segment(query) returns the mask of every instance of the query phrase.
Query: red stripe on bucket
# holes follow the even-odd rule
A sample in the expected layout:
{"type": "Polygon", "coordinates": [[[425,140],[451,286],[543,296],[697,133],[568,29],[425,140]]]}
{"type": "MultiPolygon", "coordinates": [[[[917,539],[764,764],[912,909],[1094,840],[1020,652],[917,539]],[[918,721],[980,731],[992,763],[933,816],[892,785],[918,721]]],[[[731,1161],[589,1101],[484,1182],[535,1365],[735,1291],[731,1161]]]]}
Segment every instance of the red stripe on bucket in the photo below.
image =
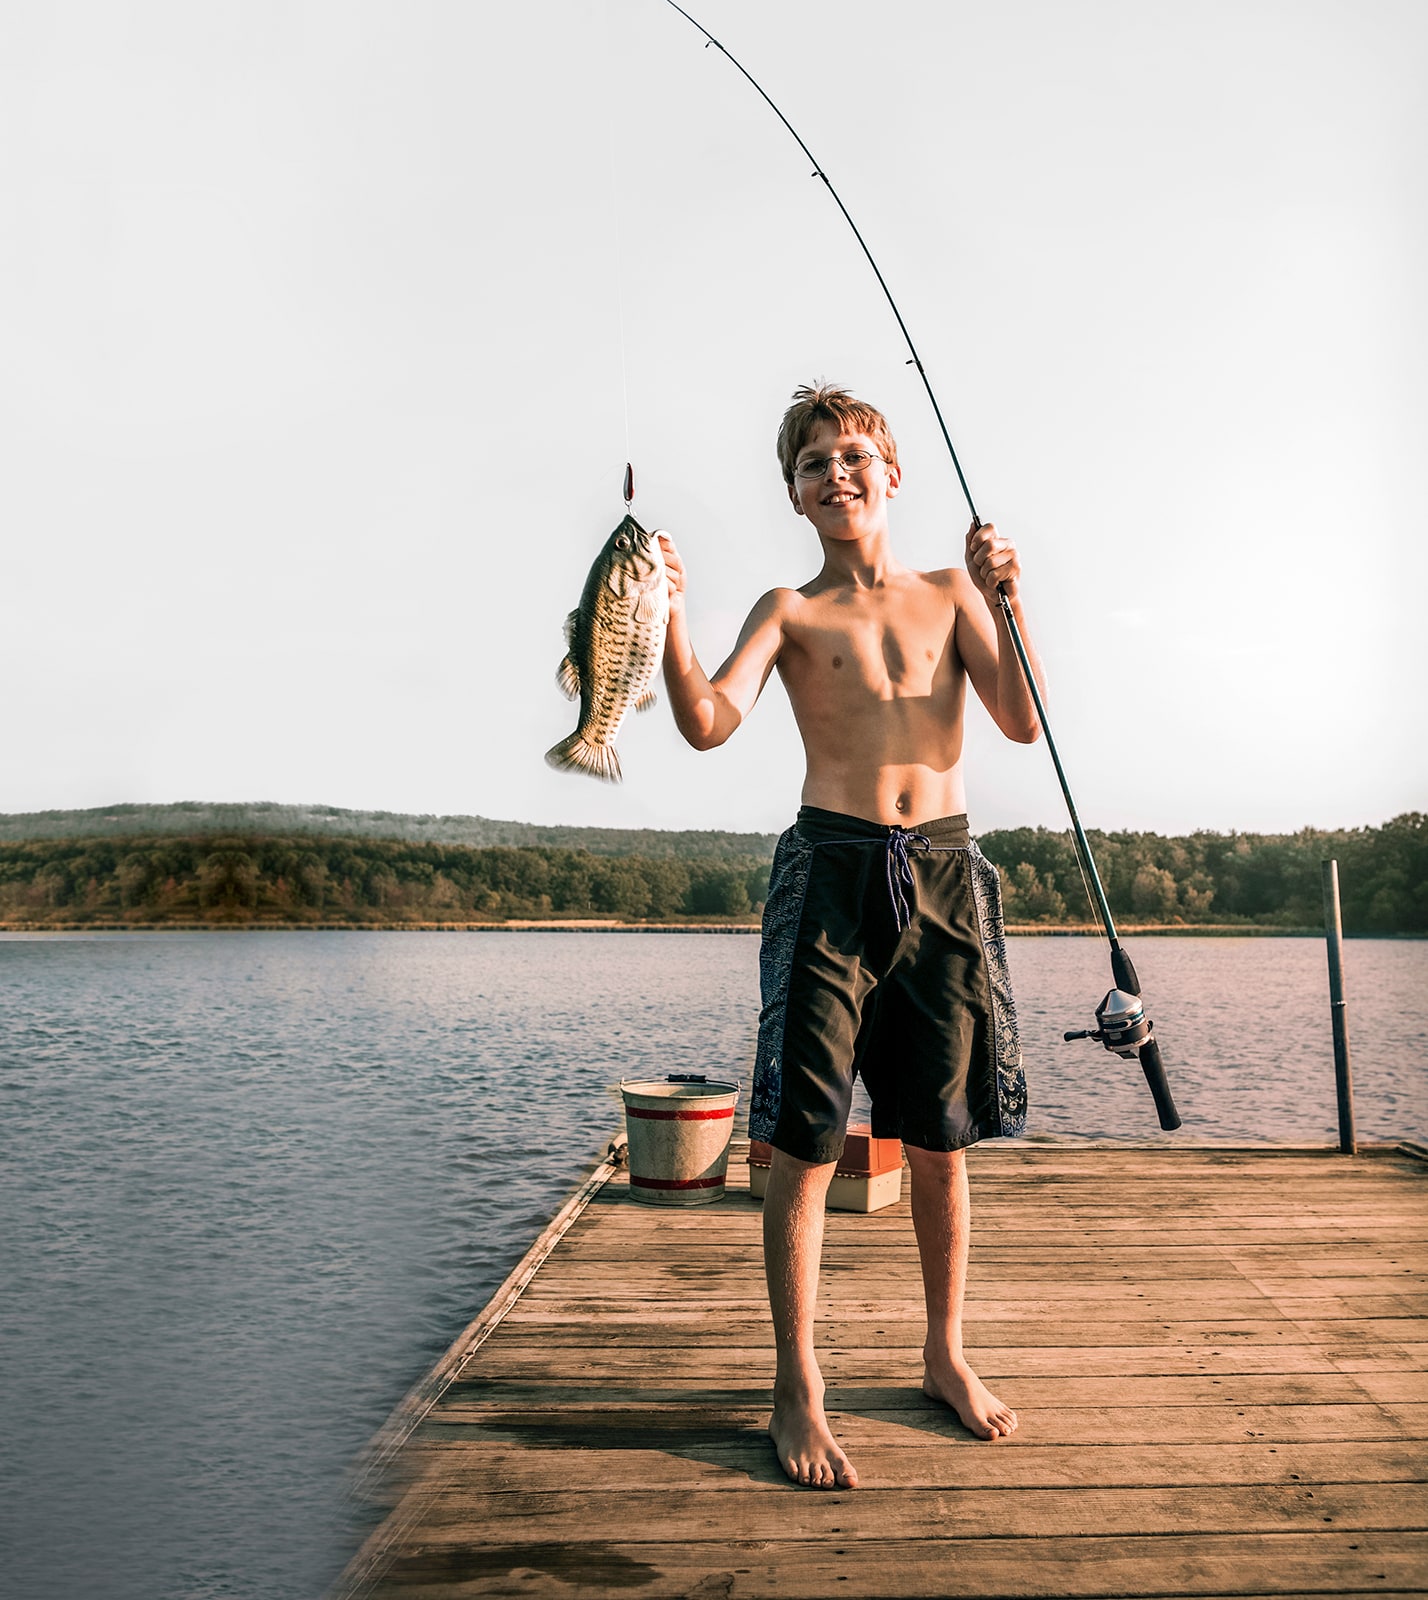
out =
{"type": "Polygon", "coordinates": [[[626,1116],[651,1120],[715,1120],[734,1117],[734,1108],[707,1110],[662,1110],[642,1109],[626,1106],[626,1116]]]}
{"type": "Polygon", "coordinates": [[[631,1174],[629,1182],[632,1186],[660,1190],[675,1190],[704,1189],[725,1186],[725,1176],[685,1180],[668,1180],[641,1177],[631,1174]]]}

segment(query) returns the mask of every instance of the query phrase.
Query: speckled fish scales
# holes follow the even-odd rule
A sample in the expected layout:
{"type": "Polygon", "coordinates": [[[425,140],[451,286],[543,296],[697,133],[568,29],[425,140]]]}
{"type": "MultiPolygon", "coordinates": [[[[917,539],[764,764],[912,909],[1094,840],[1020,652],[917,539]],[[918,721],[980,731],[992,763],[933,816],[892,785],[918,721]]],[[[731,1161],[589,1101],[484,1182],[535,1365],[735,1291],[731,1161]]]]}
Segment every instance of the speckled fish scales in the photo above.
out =
{"type": "Polygon", "coordinates": [[[628,514],[606,541],[589,574],[578,607],[570,613],[565,625],[568,650],[558,669],[557,682],[569,698],[580,700],[580,716],[576,731],[549,750],[545,758],[552,767],[583,772],[614,783],[622,780],[615,740],[629,708],[644,711],[657,700],[650,684],[661,661],[668,619],[668,590],[663,552],[656,534],[648,533],[628,514]]]}

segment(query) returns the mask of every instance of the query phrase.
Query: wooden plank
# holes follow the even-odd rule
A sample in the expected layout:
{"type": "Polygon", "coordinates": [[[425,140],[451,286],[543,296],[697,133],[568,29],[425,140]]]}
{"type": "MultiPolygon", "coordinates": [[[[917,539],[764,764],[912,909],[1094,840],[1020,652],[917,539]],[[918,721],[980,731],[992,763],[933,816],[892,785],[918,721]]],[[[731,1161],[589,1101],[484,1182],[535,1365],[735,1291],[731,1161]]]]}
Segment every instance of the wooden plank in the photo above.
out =
{"type": "MultiPolygon", "coordinates": [[[[1264,1188],[1252,1186],[1224,1192],[1213,1200],[1187,1195],[1182,1188],[1149,1194],[1142,1185],[1087,1184],[1056,1193],[1030,1194],[1019,1188],[999,1197],[978,1186],[973,1190],[977,1216],[1007,1226],[1013,1219],[1040,1220],[1044,1226],[1064,1215],[1074,1220],[1132,1221],[1174,1205],[1176,1214],[1223,1223],[1232,1229],[1245,1225],[1264,1226],[1281,1216],[1276,1205],[1267,1202],[1264,1188]]],[[[713,1205],[685,1208],[660,1208],[641,1203],[628,1195],[620,1204],[603,1208],[615,1231],[635,1231],[669,1239],[731,1230],[737,1218],[762,1215],[762,1202],[734,1191],[713,1205]],[[653,1210],[662,1218],[652,1225],[643,1220],[653,1210]],[[662,1220],[675,1210],[687,1213],[675,1221],[662,1220]],[[689,1221],[690,1213],[709,1220],[689,1221]]],[[[1386,1190],[1380,1195],[1361,1195],[1356,1199],[1330,1203],[1308,1203],[1295,1209],[1293,1216],[1320,1224],[1345,1217],[1384,1223],[1423,1224],[1423,1209],[1416,1199],[1410,1204],[1402,1194],[1386,1190]]],[[[869,1215],[830,1210],[827,1223],[838,1231],[862,1236],[901,1232],[910,1225],[909,1185],[904,1181],[904,1198],[869,1215]]]]}
{"type": "Polygon", "coordinates": [[[844,1539],[830,1531],[827,1536],[772,1543],[726,1537],[723,1541],[645,1544],[612,1538],[557,1544],[421,1542],[402,1549],[389,1571],[393,1591],[414,1600],[435,1600],[459,1587],[463,1595],[533,1594],[562,1596],[564,1600],[604,1600],[630,1590],[649,1597],[698,1596],[700,1600],[768,1594],[793,1600],[827,1600],[831,1596],[898,1596],[900,1600],[1020,1600],[1026,1596],[1223,1595],[1314,1595],[1361,1589],[1365,1579],[1386,1592],[1419,1589],[1428,1563],[1428,1536],[1414,1533],[1314,1532],[1240,1536],[1193,1534],[1146,1538],[1077,1536],[1048,1539],[995,1538],[844,1539]]]}
{"type": "Polygon", "coordinates": [[[1317,1296],[1355,1305],[1362,1299],[1375,1297],[1396,1301],[1408,1316],[1416,1316],[1428,1311],[1428,1289],[1420,1293],[1416,1286],[1420,1281],[1417,1274],[1394,1277],[1386,1276],[1337,1278],[1327,1274],[1316,1279],[1307,1275],[1290,1277],[1264,1276],[1256,1272],[1243,1273],[1243,1280],[1271,1299],[1294,1305],[1317,1296]]]}
{"type": "MultiPolygon", "coordinates": [[[[1109,1320],[1156,1318],[1185,1311],[1186,1292],[1176,1286],[1126,1284],[1012,1283],[1000,1279],[994,1284],[969,1283],[966,1306],[969,1318],[1030,1315],[1040,1319],[1084,1313],[1088,1307],[1103,1307],[1109,1320]]],[[[653,1288],[706,1300],[740,1297],[762,1289],[762,1279],[713,1269],[691,1277],[633,1268],[619,1281],[591,1289],[589,1274],[554,1274],[527,1298],[533,1307],[554,1299],[587,1306],[646,1300],[653,1288]]],[[[1287,1315],[1317,1319],[1414,1316],[1423,1314],[1402,1296],[1337,1296],[1271,1297],[1242,1282],[1203,1289],[1194,1296],[1204,1315],[1220,1319],[1263,1316],[1279,1305],[1287,1315]]],[[[921,1277],[912,1266],[902,1270],[879,1269],[872,1277],[888,1286],[890,1298],[909,1299],[921,1293],[921,1277]]],[[[841,1297],[843,1281],[863,1282],[862,1274],[834,1269],[823,1273],[820,1296],[831,1303],[841,1297]]]]}
{"type": "MultiPolygon", "coordinates": [[[[1117,1410],[1142,1407],[1369,1405],[1378,1401],[1413,1401],[1423,1398],[1422,1374],[1352,1375],[1334,1373],[1149,1376],[1040,1376],[997,1375],[997,1395],[1016,1409],[1041,1411],[1078,1406],[1117,1410]],[[1376,1380],[1385,1391],[1380,1396],[1368,1392],[1376,1380]]],[[[544,1369],[539,1378],[471,1367],[447,1389],[443,1406],[547,1404],[553,1388],[575,1405],[679,1404],[682,1400],[760,1405],[771,1392],[775,1363],[772,1352],[750,1352],[750,1360],[741,1370],[712,1364],[700,1371],[674,1374],[657,1361],[626,1375],[626,1383],[596,1361],[544,1369]]],[[[833,1394],[846,1395],[852,1385],[866,1389],[872,1380],[883,1378],[855,1353],[819,1358],[833,1394]]],[[[921,1363],[911,1352],[889,1372],[893,1387],[881,1386],[880,1407],[892,1405],[891,1393],[906,1392],[909,1407],[922,1410],[921,1363]]]]}
{"type": "MultiPolygon", "coordinates": [[[[1403,1227],[1420,1240],[1428,1234],[1422,1207],[1391,1204],[1392,1196],[1379,1203],[1327,1207],[1307,1206],[1285,1213],[1264,1205],[1263,1192],[1228,1195],[1219,1207],[1197,1206],[1182,1195],[1159,1200],[1129,1191],[1119,1199],[1083,1192],[1047,1198],[1039,1205],[1023,1197],[1000,1203],[974,1188],[973,1205],[976,1223],[993,1231],[1014,1226],[1035,1232],[1056,1227],[1063,1219],[1070,1228],[1134,1232],[1147,1218],[1173,1206],[1176,1217],[1223,1229],[1230,1238],[1246,1230],[1309,1230],[1333,1227],[1342,1222],[1374,1230],[1403,1227]]],[[[720,1206],[693,1209],[711,1214],[712,1224],[664,1223],[657,1230],[662,1237],[708,1236],[721,1230],[732,1231],[734,1220],[742,1215],[762,1216],[762,1202],[731,1196],[720,1206]]],[[[856,1230],[860,1235],[900,1234],[911,1228],[907,1201],[864,1217],[851,1213],[827,1212],[829,1228],[856,1230]]],[[[612,1227],[615,1233],[645,1234],[642,1217],[652,1208],[627,1199],[612,1227]]]]}
{"type": "MultiPolygon", "coordinates": [[[[571,1291],[557,1280],[528,1296],[528,1309],[533,1311],[551,1305],[594,1317],[649,1301],[654,1295],[671,1290],[668,1280],[633,1272],[630,1281],[605,1286],[597,1293],[571,1291]]],[[[1069,1318],[1082,1321],[1094,1313],[1083,1297],[988,1297],[969,1294],[964,1317],[970,1330],[985,1322],[1029,1321],[1041,1326],[1069,1318]]],[[[1276,1303],[1267,1297],[1247,1293],[1236,1297],[1220,1296],[1199,1301],[1195,1307],[1200,1321],[1219,1324],[1264,1320],[1276,1311],[1276,1303]]],[[[1185,1315],[1185,1295],[1152,1296],[1147,1292],[1117,1300],[1106,1321],[1111,1325],[1144,1321],[1163,1322],[1185,1315]]],[[[1303,1302],[1299,1312],[1284,1311],[1296,1320],[1386,1320],[1405,1314],[1400,1306],[1373,1301],[1357,1309],[1342,1301],[1322,1299],[1303,1302]]],[[[761,1285],[733,1275],[709,1273],[698,1284],[698,1298],[739,1306],[757,1294],[761,1285]]],[[[839,1281],[834,1276],[822,1284],[824,1304],[839,1296],[839,1281]]],[[[904,1280],[904,1292],[917,1289],[917,1280],[904,1280]]],[[[909,1310],[917,1304],[908,1299],[909,1310]]]]}
{"type": "Polygon", "coordinates": [[[1356,1385],[1374,1401],[1397,1405],[1407,1402],[1419,1403],[1428,1402],[1428,1372],[1388,1371],[1375,1370],[1355,1374],[1356,1385]]]}
{"type": "MultiPolygon", "coordinates": [[[[1210,1321],[1109,1321],[1090,1327],[1084,1319],[1065,1321],[1029,1317],[1020,1319],[968,1318],[968,1348],[1062,1346],[1217,1344],[1302,1345],[1315,1326],[1265,1318],[1210,1321]]],[[[592,1318],[614,1327],[621,1315],[632,1316],[636,1301],[574,1303],[555,1300],[539,1311],[531,1310],[515,1325],[551,1327],[552,1339],[562,1323],[583,1338],[592,1318]]],[[[726,1302],[726,1316],[719,1322],[731,1340],[757,1344],[760,1330],[769,1328],[765,1307],[756,1300],[726,1302]]],[[[1322,1324],[1322,1342],[1346,1346],[1351,1335],[1363,1335],[1355,1341],[1377,1346],[1395,1343],[1395,1332],[1422,1324],[1386,1322],[1368,1325],[1383,1330],[1378,1336],[1358,1326],[1335,1322],[1322,1324]]],[[[666,1341],[685,1336],[683,1330],[708,1322],[708,1309],[662,1310],[658,1325],[666,1341]]],[[[864,1321],[877,1317],[879,1333],[898,1322],[923,1326],[921,1307],[909,1301],[901,1306],[873,1306],[864,1321]]],[[[859,1307],[845,1303],[839,1307],[845,1316],[856,1318],[859,1307]]],[[[906,1343],[919,1341],[921,1333],[907,1335],[906,1343]]],[[[856,1329],[847,1337],[857,1339],[856,1329]]]]}
{"type": "Polygon", "coordinates": [[[1232,1231],[1191,1219],[1180,1225],[1143,1220],[1138,1228],[1128,1220],[1123,1226],[1098,1229],[1082,1225],[1062,1229],[1049,1224],[1007,1230],[1004,1238],[997,1242],[974,1207],[973,1226],[984,1246],[991,1248],[995,1242],[1010,1245],[1014,1234],[1016,1249],[1039,1254],[1043,1259],[1055,1256],[1059,1249],[1125,1253],[1215,1249],[1229,1262],[1261,1252],[1268,1256],[1284,1253],[1301,1259],[1324,1248],[1359,1251],[1377,1248],[1423,1251],[1428,1244],[1428,1228],[1383,1225],[1364,1229],[1330,1223],[1292,1230],[1274,1224],[1232,1231]]]}
{"type": "MultiPolygon", "coordinates": [[[[1399,1415],[1414,1408],[1375,1404],[1098,1407],[1039,1407],[1024,1414],[1014,1440],[977,1442],[949,1411],[907,1389],[842,1386],[828,1394],[829,1421],[839,1439],[896,1443],[929,1436],[964,1441],[974,1449],[1015,1448],[1021,1443],[1110,1445],[1131,1438],[1146,1444],[1200,1444],[1260,1439],[1274,1442],[1424,1439],[1426,1417],[1399,1415]]],[[[731,1434],[762,1430],[768,1419],[768,1404],[748,1404],[719,1390],[634,1409],[626,1402],[568,1404],[565,1387],[553,1384],[542,1394],[523,1395],[516,1411],[483,1401],[463,1402],[448,1397],[439,1410],[440,1420],[478,1423],[494,1437],[539,1448],[600,1446],[604,1448],[692,1447],[702,1439],[728,1440],[731,1434]]]]}
{"type": "MultiPolygon", "coordinates": [[[[1252,1282],[1264,1292],[1304,1292],[1298,1286],[1311,1279],[1323,1293],[1398,1293],[1428,1285],[1428,1255],[1420,1262],[1404,1263],[1386,1256],[1377,1259],[1318,1256],[1308,1259],[1248,1259],[1217,1247],[1167,1257],[1162,1251],[1147,1251],[1144,1259],[1129,1261],[1123,1251],[1085,1248],[1073,1255],[974,1249],[969,1263],[973,1280],[997,1270],[1020,1281],[1095,1283],[1127,1280],[1187,1282],[1252,1282]]],[[[762,1274],[762,1244],[732,1237],[725,1241],[664,1241],[638,1245],[643,1263],[664,1266],[718,1258],[727,1267],[762,1274]]],[[[878,1271],[879,1262],[915,1263],[915,1245],[910,1229],[902,1249],[868,1240],[827,1242],[823,1262],[857,1270],[878,1271]]],[[[574,1241],[564,1255],[565,1263],[587,1268],[623,1266],[630,1248],[596,1236],[574,1241]]]]}
{"type": "Polygon", "coordinates": [[[1421,1339],[1424,1329],[1423,1318],[1370,1317],[1364,1314],[1356,1319],[1318,1319],[1297,1314],[1287,1326],[1320,1343],[1346,1345],[1353,1343],[1400,1344],[1421,1339]]]}
{"type": "MultiPolygon", "coordinates": [[[[744,1374],[767,1365],[774,1358],[771,1338],[757,1345],[721,1343],[725,1328],[712,1323],[704,1325],[698,1347],[671,1347],[663,1330],[643,1328],[644,1338],[636,1343],[581,1331],[580,1340],[558,1345],[539,1334],[503,1338],[498,1349],[488,1349],[466,1375],[487,1380],[526,1379],[570,1373],[607,1380],[647,1380],[658,1374],[665,1382],[724,1374],[744,1374]]],[[[1184,1348],[1150,1346],[977,1348],[977,1367],[983,1376],[1122,1378],[1204,1373],[1326,1374],[1360,1370],[1339,1364],[1317,1346],[1236,1346],[1224,1352],[1207,1346],[1184,1348]]],[[[844,1324],[845,1339],[825,1339],[819,1359],[880,1378],[921,1372],[922,1325],[910,1325],[903,1343],[871,1346],[856,1343],[868,1330],[844,1324]]],[[[1424,1369],[1407,1357],[1390,1351],[1386,1358],[1370,1358],[1362,1371],[1402,1371],[1418,1378],[1424,1369]]]]}
{"type": "MultiPolygon", "coordinates": [[[[1370,1344],[1359,1350],[1296,1344],[1254,1344],[1238,1341],[1222,1349],[1206,1345],[1046,1346],[976,1346],[977,1365],[984,1376],[995,1374],[1126,1377],[1201,1372],[1234,1373],[1397,1372],[1420,1374],[1428,1370],[1425,1348],[1370,1344]]],[[[722,1343],[734,1333],[726,1322],[712,1321],[698,1325],[692,1337],[703,1341],[698,1349],[672,1348],[665,1328],[639,1324],[630,1338],[611,1328],[594,1344],[588,1331],[574,1326],[532,1332],[526,1342],[517,1330],[490,1359],[500,1366],[483,1366],[482,1375],[525,1376],[569,1370],[587,1359],[611,1376],[648,1374],[657,1368],[672,1375],[743,1369],[772,1351],[769,1328],[744,1327],[756,1337],[751,1343],[722,1343]]],[[[871,1347],[859,1343],[870,1331],[853,1324],[828,1324],[818,1338],[821,1359],[862,1365],[869,1375],[889,1375],[919,1365],[923,1328],[919,1321],[889,1331],[897,1336],[871,1347]]]]}
{"type": "MultiPolygon", "coordinates": [[[[968,1449],[962,1442],[929,1438],[912,1445],[860,1443],[858,1463],[866,1487],[1014,1489],[1207,1486],[1249,1484],[1392,1484],[1422,1481],[1424,1451],[1420,1441],[1301,1442],[1274,1444],[1256,1441],[1203,1445],[1106,1444],[1095,1449],[1014,1441],[1015,1448],[968,1449]]],[[[477,1425],[427,1421],[421,1438],[434,1463],[432,1470],[442,1484],[468,1483],[473,1489],[546,1490],[561,1483],[642,1489],[724,1491],[759,1483],[783,1489],[786,1483],[765,1434],[756,1427],[740,1442],[699,1444],[697,1455],[662,1449],[530,1449],[499,1444],[477,1425]]],[[[781,1492],[784,1517],[793,1515],[781,1492]]]]}
{"type": "MultiPolygon", "coordinates": [[[[1428,1524],[1428,1485],[1395,1485],[1391,1495],[1375,1484],[1027,1489],[1018,1492],[1014,1526],[1019,1538],[1044,1538],[1073,1535],[1254,1534],[1301,1531],[1388,1530],[1428,1524]]],[[[445,1484],[431,1497],[422,1521],[425,1540],[577,1542],[593,1528],[638,1527],[641,1542],[722,1541],[734,1525],[741,1540],[777,1541],[790,1538],[787,1497],[756,1487],[687,1504],[660,1490],[592,1489],[576,1485],[538,1492],[474,1491],[470,1484],[445,1484]]],[[[955,1529],[959,1538],[1002,1538],[1009,1530],[1005,1489],[878,1489],[816,1508],[843,1538],[921,1538],[936,1530],[955,1529]]]]}
{"type": "MultiPolygon", "coordinates": [[[[1081,1223],[1059,1228],[1051,1217],[1022,1227],[1008,1224],[1000,1234],[990,1225],[973,1200],[973,1229],[983,1247],[1005,1245],[1053,1258],[1058,1250],[1141,1251],[1215,1249],[1231,1260],[1261,1250],[1271,1253],[1287,1252],[1299,1258],[1322,1247],[1358,1251],[1388,1246],[1421,1251],[1428,1246],[1428,1225],[1377,1225],[1361,1227],[1329,1220],[1309,1226],[1284,1227],[1273,1221],[1231,1230],[1203,1220],[1188,1219],[1183,1223],[1127,1218],[1100,1228],[1081,1223]]],[[[909,1220],[906,1237],[911,1239],[909,1220]]]]}

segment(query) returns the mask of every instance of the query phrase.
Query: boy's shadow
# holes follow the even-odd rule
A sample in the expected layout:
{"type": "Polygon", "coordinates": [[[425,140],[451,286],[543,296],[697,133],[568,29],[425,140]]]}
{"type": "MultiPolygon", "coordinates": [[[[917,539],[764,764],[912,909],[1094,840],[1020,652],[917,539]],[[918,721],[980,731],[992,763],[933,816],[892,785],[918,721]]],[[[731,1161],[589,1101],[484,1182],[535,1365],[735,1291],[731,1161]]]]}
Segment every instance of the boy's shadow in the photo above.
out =
{"type": "Polygon", "coordinates": [[[837,1433],[836,1418],[842,1416],[861,1417],[879,1425],[881,1429],[904,1428],[953,1443],[986,1444],[1000,1441],[983,1439],[965,1425],[950,1406],[927,1395],[916,1382],[878,1385],[829,1385],[824,1404],[837,1433]]]}
{"type": "MultiPolygon", "coordinates": [[[[625,1408],[529,1409],[491,1414],[469,1424],[427,1424],[427,1439],[463,1436],[545,1452],[629,1451],[655,1453],[734,1473],[752,1483],[783,1486],[789,1481],[775,1458],[765,1426],[773,1396],[765,1389],[702,1389],[684,1404],[671,1404],[665,1392],[653,1406],[634,1389],[625,1408]]],[[[916,1437],[907,1442],[924,1442],[930,1437],[949,1444],[988,1444],[970,1431],[950,1407],[925,1395],[915,1383],[829,1386],[825,1400],[831,1427],[839,1441],[855,1458],[863,1429],[844,1425],[852,1418],[874,1425],[880,1446],[896,1442],[895,1433],[905,1430],[916,1437]]]]}

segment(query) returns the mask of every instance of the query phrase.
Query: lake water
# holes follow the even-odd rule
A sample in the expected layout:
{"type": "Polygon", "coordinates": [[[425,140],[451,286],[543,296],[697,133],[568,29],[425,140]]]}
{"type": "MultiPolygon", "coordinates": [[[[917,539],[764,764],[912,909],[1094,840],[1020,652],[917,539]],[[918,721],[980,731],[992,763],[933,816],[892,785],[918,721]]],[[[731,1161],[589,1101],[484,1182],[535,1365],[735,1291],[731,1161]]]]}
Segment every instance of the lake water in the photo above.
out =
{"type": "MultiPolygon", "coordinates": [[[[757,938],[662,935],[353,933],[0,936],[0,1548],[8,1592],[29,1600],[312,1600],[337,1574],[364,1530],[344,1499],[345,1468],[398,1400],[478,1310],[619,1123],[617,1079],[684,1069],[748,1077],[756,1016],[757,938]]],[[[1331,1142],[1336,1126],[1324,948],[1319,940],[1147,938],[1130,941],[1185,1124],[1184,1135],[1161,1135],[1138,1067],[1060,1031],[1086,1025],[1110,981],[1104,945],[1084,938],[1011,941],[1031,1096],[1030,1134],[1331,1142]]],[[[1428,942],[1352,941],[1345,951],[1360,1138],[1428,1138],[1428,942]]]]}

